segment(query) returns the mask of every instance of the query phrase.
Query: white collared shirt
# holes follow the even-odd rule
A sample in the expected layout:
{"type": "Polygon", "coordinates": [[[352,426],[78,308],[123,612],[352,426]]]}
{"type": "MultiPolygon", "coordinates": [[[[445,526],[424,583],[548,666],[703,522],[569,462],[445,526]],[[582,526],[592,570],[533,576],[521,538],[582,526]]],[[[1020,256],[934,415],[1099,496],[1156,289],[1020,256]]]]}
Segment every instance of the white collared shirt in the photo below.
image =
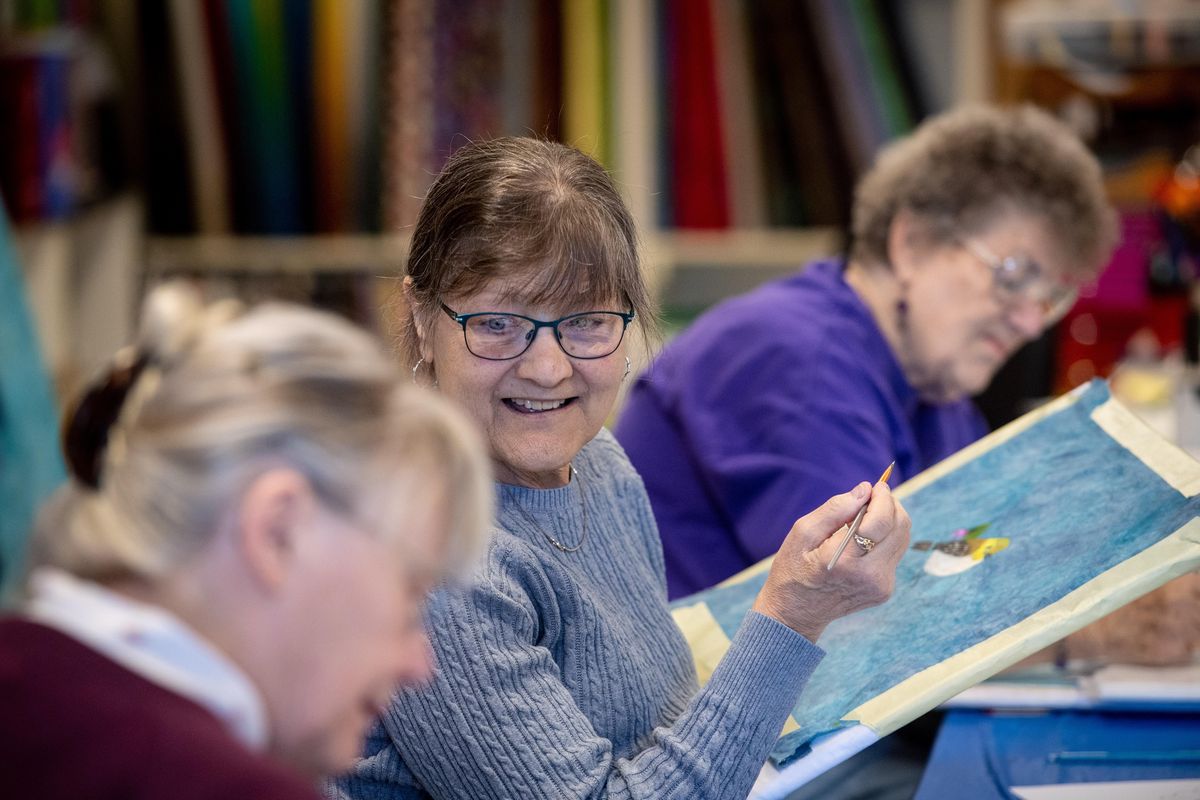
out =
{"type": "Polygon", "coordinates": [[[239,667],[170,612],[156,606],[142,603],[57,569],[44,567],[34,571],[30,581],[30,598],[23,610],[29,619],[65,633],[153,683],[196,702],[217,716],[236,738],[252,750],[262,751],[267,742],[266,710],[258,690],[239,667]]]}

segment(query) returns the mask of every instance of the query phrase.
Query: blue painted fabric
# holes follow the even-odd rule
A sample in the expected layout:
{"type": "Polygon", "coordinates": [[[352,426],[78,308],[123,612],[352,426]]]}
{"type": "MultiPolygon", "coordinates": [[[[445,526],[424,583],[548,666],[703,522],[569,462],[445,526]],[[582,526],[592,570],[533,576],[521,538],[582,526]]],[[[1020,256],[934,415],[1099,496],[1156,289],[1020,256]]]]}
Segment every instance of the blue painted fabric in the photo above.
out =
{"type": "Polygon", "coordinates": [[[896,460],[893,484],[913,476],[988,433],[985,421],[970,400],[938,404],[924,402],[913,389],[866,305],[843,279],[844,263],[824,261],[715,307],[682,332],[635,383],[614,432],[645,481],[663,542],[669,593],[672,598],[703,590],[775,553],[796,519],[863,480],[875,480],[889,463],[896,460]]]}
{"type": "Polygon", "coordinates": [[[24,284],[4,215],[0,212],[0,510],[0,588],[9,589],[20,568],[25,542],[37,508],[45,497],[64,480],[65,475],[58,444],[56,404],[41,357],[32,319],[26,304],[24,284]]]}
{"type": "MultiPolygon", "coordinates": [[[[782,763],[803,754],[816,736],[842,728],[845,714],[919,672],[1002,631],[1164,538],[1200,513],[1200,497],[1185,498],[1093,422],[1089,414],[1110,396],[1106,385],[1096,381],[1073,403],[904,499],[913,522],[912,540],[952,541],[957,530],[989,523],[985,536],[1009,538],[1009,546],[962,573],[939,578],[924,571],[930,553],[910,548],[898,567],[895,594],[885,605],[844,618],[829,626],[819,642],[828,654],[816,671],[794,716],[802,728],[779,739],[771,757],[782,763]]],[[[762,575],[739,584],[705,592],[677,604],[706,601],[724,631],[731,635],[766,578],[762,575]]]]}

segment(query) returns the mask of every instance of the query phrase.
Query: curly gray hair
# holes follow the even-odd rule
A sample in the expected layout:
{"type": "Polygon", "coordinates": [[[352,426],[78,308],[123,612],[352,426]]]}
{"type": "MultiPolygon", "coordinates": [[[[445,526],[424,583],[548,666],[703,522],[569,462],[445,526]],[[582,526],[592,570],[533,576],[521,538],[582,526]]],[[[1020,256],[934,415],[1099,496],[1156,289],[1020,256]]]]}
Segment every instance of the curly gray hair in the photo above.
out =
{"type": "Polygon", "coordinates": [[[915,215],[921,233],[933,244],[948,244],[960,236],[983,232],[999,214],[1018,213],[1040,220],[1066,270],[1076,277],[1089,278],[1102,266],[1117,241],[1116,216],[1105,195],[1099,163],[1069,128],[1045,112],[1028,105],[1011,108],[972,106],[953,110],[928,120],[908,136],[882,149],[870,171],[858,183],[854,201],[852,258],[868,264],[888,265],[888,234],[895,216],[904,209],[915,215]]]}

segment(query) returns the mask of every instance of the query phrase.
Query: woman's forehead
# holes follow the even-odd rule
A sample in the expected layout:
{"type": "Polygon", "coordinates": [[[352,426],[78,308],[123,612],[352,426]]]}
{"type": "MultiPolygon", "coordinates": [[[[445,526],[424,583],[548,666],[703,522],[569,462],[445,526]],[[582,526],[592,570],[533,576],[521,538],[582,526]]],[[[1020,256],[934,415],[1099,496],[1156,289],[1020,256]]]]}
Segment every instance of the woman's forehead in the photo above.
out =
{"type": "Polygon", "coordinates": [[[1077,254],[1072,253],[1057,231],[1044,219],[1030,214],[1013,214],[1001,220],[1001,224],[991,226],[985,235],[991,237],[1000,257],[1011,255],[1021,255],[1032,259],[1036,262],[1047,278],[1053,282],[1076,283],[1091,279],[1094,268],[1079,263],[1077,254]]]}
{"type": "Polygon", "coordinates": [[[617,306],[616,292],[596,292],[586,277],[577,281],[548,280],[536,271],[528,270],[523,274],[495,277],[474,287],[464,287],[465,291],[454,292],[447,298],[453,302],[478,304],[505,310],[526,309],[534,307],[557,311],[605,309],[617,306]]]}

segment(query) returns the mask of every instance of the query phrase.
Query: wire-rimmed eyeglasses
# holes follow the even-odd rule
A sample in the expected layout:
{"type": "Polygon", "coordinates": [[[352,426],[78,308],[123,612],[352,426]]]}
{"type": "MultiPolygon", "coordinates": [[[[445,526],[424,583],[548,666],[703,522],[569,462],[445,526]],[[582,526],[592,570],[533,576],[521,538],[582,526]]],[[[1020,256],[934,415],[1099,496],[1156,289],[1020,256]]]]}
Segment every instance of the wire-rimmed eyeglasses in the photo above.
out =
{"type": "Polygon", "coordinates": [[[992,271],[994,289],[1003,301],[1010,303],[1023,301],[1036,303],[1047,326],[1061,319],[1075,303],[1078,297],[1078,288],[1073,285],[1053,282],[1048,277],[1044,268],[1035,260],[1022,254],[999,257],[987,246],[975,239],[960,239],[962,245],[992,271]]]}
{"type": "Polygon", "coordinates": [[[612,354],[621,344],[627,327],[635,318],[635,312],[595,311],[575,313],[553,320],[541,320],[513,313],[487,312],[460,314],[443,303],[440,308],[463,328],[466,347],[474,356],[489,360],[509,360],[519,357],[531,346],[539,329],[544,327],[551,328],[560,347],[568,356],[578,359],[598,359],[612,354]]]}

